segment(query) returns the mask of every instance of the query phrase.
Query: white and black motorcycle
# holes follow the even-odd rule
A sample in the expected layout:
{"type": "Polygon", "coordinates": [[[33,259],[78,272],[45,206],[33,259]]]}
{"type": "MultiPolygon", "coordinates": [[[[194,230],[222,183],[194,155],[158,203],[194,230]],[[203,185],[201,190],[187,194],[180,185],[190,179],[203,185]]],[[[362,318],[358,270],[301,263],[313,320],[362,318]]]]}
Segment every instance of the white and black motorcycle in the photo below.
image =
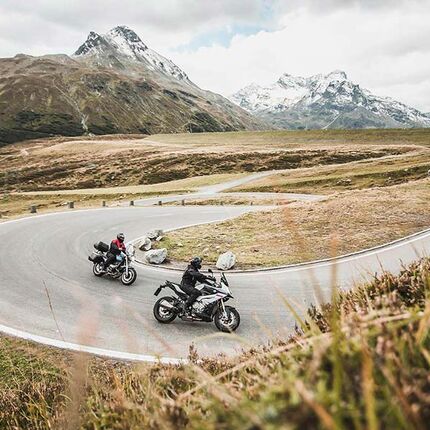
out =
{"type": "Polygon", "coordinates": [[[107,259],[107,254],[110,246],[102,242],[94,244],[95,251],[87,258],[93,263],[93,272],[95,276],[99,277],[106,275],[116,279],[120,278],[122,283],[127,286],[129,286],[133,284],[137,278],[137,271],[130,265],[134,258],[135,251],[132,245],[127,246],[126,252],[122,254],[115,264],[110,265],[107,271],[104,270],[104,265],[107,259]]]}
{"type": "MultiPolygon", "coordinates": [[[[228,282],[223,272],[218,283],[213,275],[203,283],[197,284],[196,288],[200,290],[202,294],[195,301],[188,312],[184,311],[184,305],[188,296],[182,289],[180,284],[167,281],[156,290],[154,294],[157,297],[164,288],[170,288],[176,295],[165,296],[158,299],[154,306],[153,311],[154,316],[158,322],[166,324],[174,321],[177,316],[186,321],[198,321],[209,322],[213,321],[218,329],[223,332],[233,332],[239,327],[240,321],[240,316],[238,312],[234,307],[224,305],[226,301],[233,297],[230,290],[228,282]]],[[[209,268],[209,273],[213,273],[209,268]]]]}

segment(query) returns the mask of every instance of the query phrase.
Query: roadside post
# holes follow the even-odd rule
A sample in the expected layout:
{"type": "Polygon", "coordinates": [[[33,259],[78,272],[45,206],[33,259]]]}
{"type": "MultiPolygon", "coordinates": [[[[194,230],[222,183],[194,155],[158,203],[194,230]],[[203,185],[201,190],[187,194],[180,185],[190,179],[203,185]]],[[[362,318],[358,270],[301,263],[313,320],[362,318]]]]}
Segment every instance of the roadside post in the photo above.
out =
{"type": "Polygon", "coordinates": [[[134,206],[134,202],[132,199],[130,202],[130,206],[134,206]]]}
{"type": "Polygon", "coordinates": [[[182,206],[185,206],[185,201],[183,198],[181,202],[182,206]]]}
{"type": "Polygon", "coordinates": [[[74,209],[74,202],[72,201],[71,200],[68,204],[69,209],[74,209]]]}
{"type": "Polygon", "coordinates": [[[32,205],[30,208],[30,213],[37,213],[37,210],[35,205],[32,205]]]}
{"type": "Polygon", "coordinates": [[[106,207],[106,202],[104,199],[102,202],[102,207],[106,207]]]}

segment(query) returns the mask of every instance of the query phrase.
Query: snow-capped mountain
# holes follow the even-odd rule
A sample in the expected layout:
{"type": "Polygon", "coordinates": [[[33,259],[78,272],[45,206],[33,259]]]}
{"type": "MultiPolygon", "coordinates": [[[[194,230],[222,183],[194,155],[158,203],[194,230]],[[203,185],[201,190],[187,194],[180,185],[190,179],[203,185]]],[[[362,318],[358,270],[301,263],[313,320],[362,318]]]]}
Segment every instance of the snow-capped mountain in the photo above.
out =
{"type": "Polygon", "coordinates": [[[125,62],[131,62],[142,63],[152,70],[183,81],[189,82],[188,75],[170,60],[164,57],[148,47],[133,30],[125,26],[117,26],[108,32],[107,34],[101,35],[91,31],[88,36],[87,40],[80,46],[74,54],[75,58],[83,57],[90,58],[96,63],[100,65],[115,67],[116,66],[123,66],[125,62]]]}
{"type": "Polygon", "coordinates": [[[187,74],[172,62],[148,47],[133,30],[120,25],[103,35],[91,32],[86,40],[72,56],[61,54],[51,54],[38,57],[20,54],[12,58],[0,58],[0,146],[22,140],[59,135],[74,136],[90,134],[200,132],[268,129],[269,125],[220,95],[200,88],[189,80],[187,74]]]}
{"type": "Polygon", "coordinates": [[[360,128],[383,127],[430,127],[430,118],[425,114],[411,107],[387,97],[377,96],[349,80],[345,72],[341,71],[334,71],[326,75],[320,74],[305,78],[284,74],[273,84],[267,87],[263,87],[253,83],[233,94],[230,99],[243,108],[257,116],[279,127],[286,128],[360,128]]]}

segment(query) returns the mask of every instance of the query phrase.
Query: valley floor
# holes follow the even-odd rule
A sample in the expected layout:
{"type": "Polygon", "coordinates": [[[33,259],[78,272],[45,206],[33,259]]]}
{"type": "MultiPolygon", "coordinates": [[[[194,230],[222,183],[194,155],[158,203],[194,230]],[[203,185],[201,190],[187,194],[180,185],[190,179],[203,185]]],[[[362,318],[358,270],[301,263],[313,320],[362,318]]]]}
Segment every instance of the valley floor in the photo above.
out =
{"type": "MultiPolygon", "coordinates": [[[[188,363],[176,366],[125,363],[51,349],[5,336],[0,336],[0,428],[201,429],[273,429],[284,428],[375,429],[380,428],[425,429],[430,419],[430,348],[429,259],[425,259],[406,268],[398,275],[386,273],[369,284],[343,294],[333,290],[332,304],[309,308],[305,321],[297,317],[297,333],[288,338],[274,340],[271,344],[248,350],[236,357],[199,358],[191,346],[188,363]]],[[[67,201],[75,201],[78,207],[99,206],[104,199],[111,205],[157,194],[192,192],[201,187],[223,182],[250,172],[277,169],[290,170],[240,186],[239,191],[296,192],[325,195],[323,201],[285,202],[272,210],[245,215],[233,221],[171,232],[159,245],[168,246],[173,259],[188,259],[190,255],[201,253],[207,262],[214,262],[219,253],[230,248],[238,254],[238,267],[277,265],[340,254],[383,243],[430,226],[430,190],[429,167],[430,130],[374,130],[170,135],[74,139],[58,138],[12,145],[0,149],[0,186],[2,190],[0,209],[3,219],[28,212],[28,205],[37,205],[40,211],[63,210],[67,201]]],[[[186,204],[248,204],[247,198],[218,197],[186,204]]],[[[284,304],[292,313],[296,310],[288,303],[284,304]]]]}
{"type": "Polygon", "coordinates": [[[273,174],[225,191],[247,193],[239,195],[218,194],[204,199],[188,200],[186,204],[207,205],[228,205],[247,204],[280,206],[273,210],[246,215],[238,219],[208,226],[195,227],[169,234],[159,245],[168,248],[171,260],[187,261],[190,255],[200,254],[212,265],[220,253],[230,249],[238,255],[237,268],[245,268],[280,265],[333,256],[385,243],[430,226],[429,205],[430,129],[414,130],[335,130],[211,133],[144,136],[103,136],[83,138],[57,138],[25,142],[0,148],[0,188],[3,181],[3,193],[0,197],[0,214],[3,220],[28,213],[30,205],[36,205],[38,212],[67,210],[67,203],[73,200],[76,208],[100,207],[104,200],[108,206],[127,205],[130,201],[159,195],[192,193],[201,188],[237,179],[256,171],[274,170],[273,174]],[[318,194],[326,197],[323,201],[297,202],[281,199],[282,193],[318,194]],[[259,197],[254,193],[271,193],[259,197]]]}

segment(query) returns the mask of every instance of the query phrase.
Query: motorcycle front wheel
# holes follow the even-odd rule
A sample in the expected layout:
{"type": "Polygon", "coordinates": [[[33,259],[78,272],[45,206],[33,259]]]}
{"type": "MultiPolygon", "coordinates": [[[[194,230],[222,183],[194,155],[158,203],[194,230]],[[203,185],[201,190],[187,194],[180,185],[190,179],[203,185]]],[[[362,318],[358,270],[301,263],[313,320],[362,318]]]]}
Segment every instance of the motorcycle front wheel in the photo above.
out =
{"type": "Polygon", "coordinates": [[[93,264],[93,272],[95,276],[99,277],[103,276],[105,272],[104,273],[103,267],[103,263],[97,263],[93,264]]]}
{"type": "Polygon", "coordinates": [[[177,314],[171,306],[174,307],[175,305],[175,299],[172,297],[162,297],[154,304],[153,313],[156,320],[161,323],[166,324],[170,323],[176,318],[177,314]],[[162,306],[165,302],[167,306],[162,306]]]}
{"type": "Polygon", "coordinates": [[[233,332],[239,327],[240,323],[240,316],[237,310],[233,307],[229,306],[225,306],[225,311],[219,309],[216,313],[214,317],[214,322],[218,330],[225,332],[233,332]]]}
{"type": "Polygon", "coordinates": [[[135,269],[131,267],[128,270],[128,276],[125,270],[121,276],[121,281],[124,285],[129,286],[133,284],[137,278],[137,273],[135,269]]]}

